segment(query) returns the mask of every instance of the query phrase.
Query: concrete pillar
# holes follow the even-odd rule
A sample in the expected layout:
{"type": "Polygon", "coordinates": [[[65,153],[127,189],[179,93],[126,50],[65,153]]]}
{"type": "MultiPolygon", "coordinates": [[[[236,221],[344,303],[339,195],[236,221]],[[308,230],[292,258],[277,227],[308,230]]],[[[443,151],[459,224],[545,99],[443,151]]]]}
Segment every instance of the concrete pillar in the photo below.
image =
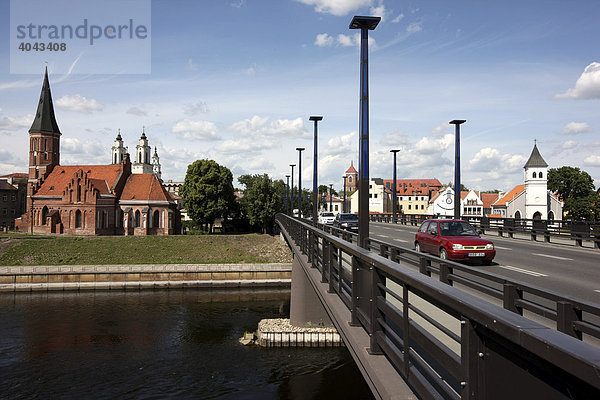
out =
{"type": "Polygon", "coordinates": [[[292,326],[303,327],[334,327],[333,323],[327,314],[298,259],[299,255],[295,254],[292,264],[291,300],[290,307],[290,322],[292,326]]]}

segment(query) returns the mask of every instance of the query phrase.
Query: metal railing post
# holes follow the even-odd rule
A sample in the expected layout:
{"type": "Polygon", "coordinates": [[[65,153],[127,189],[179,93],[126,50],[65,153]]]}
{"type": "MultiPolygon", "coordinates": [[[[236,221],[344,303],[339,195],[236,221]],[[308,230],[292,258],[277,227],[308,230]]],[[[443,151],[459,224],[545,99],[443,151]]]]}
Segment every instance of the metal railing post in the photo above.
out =
{"type": "Polygon", "coordinates": [[[564,333],[582,340],[582,333],[574,328],[574,322],[581,321],[582,317],[582,311],[573,306],[570,302],[560,301],[557,304],[557,330],[564,333]]]}
{"type": "Polygon", "coordinates": [[[448,264],[444,263],[440,263],[439,271],[440,277],[440,281],[451,286],[453,286],[453,282],[450,278],[449,280],[449,275],[453,273],[453,268],[448,265],[448,264]]]}
{"type": "Polygon", "coordinates": [[[429,269],[427,269],[431,266],[431,262],[430,260],[425,258],[426,257],[420,257],[419,262],[419,272],[428,276],[431,276],[431,273],[429,269]]]}
{"type": "Polygon", "coordinates": [[[358,318],[358,312],[359,290],[359,284],[358,280],[360,269],[359,262],[357,257],[353,255],[352,257],[351,292],[351,317],[350,326],[360,326],[358,318]]]}
{"type": "Polygon", "coordinates": [[[503,284],[503,308],[523,316],[523,308],[516,305],[516,300],[522,300],[523,296],[523,291],[519,289],[515,285],[511,284],[503,284]]]}
{"type": "Polygon", "coordinates": [[[370,270],[371,279],[370,298],[370,341],[369,354],[383,354],[377,340],[378,333],[382,331],[382,328],[378,320],[383,317],[383,316],[378,307],[378,299],[380,292],[379,284],[384,283],[377,269],[374,265],[371,265],[370,270]]]}

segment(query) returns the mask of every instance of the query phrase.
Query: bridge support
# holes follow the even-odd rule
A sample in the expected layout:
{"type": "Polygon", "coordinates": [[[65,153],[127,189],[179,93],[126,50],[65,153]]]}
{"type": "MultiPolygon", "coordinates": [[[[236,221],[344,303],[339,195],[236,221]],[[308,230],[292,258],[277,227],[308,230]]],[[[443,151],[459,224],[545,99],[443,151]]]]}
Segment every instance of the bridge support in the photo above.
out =
{"type": "Polygon", "coordinates": [[[299,260],[299,255],[295,254],[292,264],[291,304],[290,305],[290,322],[292,326],[303,327],[335,327],[325,310],[315,290],[309,280],[299,260]]]}

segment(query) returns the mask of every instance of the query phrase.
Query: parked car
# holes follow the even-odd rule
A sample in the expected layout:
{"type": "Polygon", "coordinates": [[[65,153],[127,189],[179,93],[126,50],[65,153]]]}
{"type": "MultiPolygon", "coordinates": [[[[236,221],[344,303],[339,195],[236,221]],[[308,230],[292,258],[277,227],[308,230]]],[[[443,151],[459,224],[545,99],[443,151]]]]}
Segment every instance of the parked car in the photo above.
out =
{"type": "Polygon", "coordinates": [[[485,265],[490,265],[497,252],[496,251],[492,241],[482,238],[472,225],[463,220],[431,219],[423,222],[416,234],[414,243],[416,251],[428,253],[438,256],[443,259],[447,259],[455,261],[464,261],[479,260],[485,265]]]}
{"type": "Polygon", "coordinates": [[[359,226],[358,215],[349,213],[339,213],[335,218],[333,225],[335,227],[346,230],[357,231],[359,226]]]}
{"type": "Polygon", "coordinates": [[[335,217],[334,213],[330,212],[321,212],[319,215],[318,219],[318,223],[322,224],[326,224],[330,225],[334,223],[335,217]]]}

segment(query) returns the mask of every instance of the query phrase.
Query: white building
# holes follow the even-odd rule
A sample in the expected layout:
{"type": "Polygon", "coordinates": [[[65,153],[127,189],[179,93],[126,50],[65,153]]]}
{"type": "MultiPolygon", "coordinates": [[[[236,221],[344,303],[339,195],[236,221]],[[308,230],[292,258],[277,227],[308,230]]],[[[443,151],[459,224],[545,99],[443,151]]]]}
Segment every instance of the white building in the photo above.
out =
{"type": "MultiPolygon", "coordinates": [[[[369,189],[369,213],[388,213],[392,212],[392,203],[390,190],[385,187],[383,179],[378,178],[374,178],[370,180],[369,189]]],[[[352,194],[350,198],[350,213],[358,213],[358,203],[359,189],[352,194]]]]}
{"type": "MultiPolygon", "coordinates": [[[[136,147],[135,157],[132,158],[132,173],[137,174],[154,173],[159,180],[161,179],[161,167],[156,148],[153,156],[151,158],[151,149],[144,131],[143,131],[136,147]]],[[[111,150],[111,164],[119,164],[123,161],[125,153],[128,153],[128,148],[123,146],[123,141],[119,131],[111,150]]]]}

